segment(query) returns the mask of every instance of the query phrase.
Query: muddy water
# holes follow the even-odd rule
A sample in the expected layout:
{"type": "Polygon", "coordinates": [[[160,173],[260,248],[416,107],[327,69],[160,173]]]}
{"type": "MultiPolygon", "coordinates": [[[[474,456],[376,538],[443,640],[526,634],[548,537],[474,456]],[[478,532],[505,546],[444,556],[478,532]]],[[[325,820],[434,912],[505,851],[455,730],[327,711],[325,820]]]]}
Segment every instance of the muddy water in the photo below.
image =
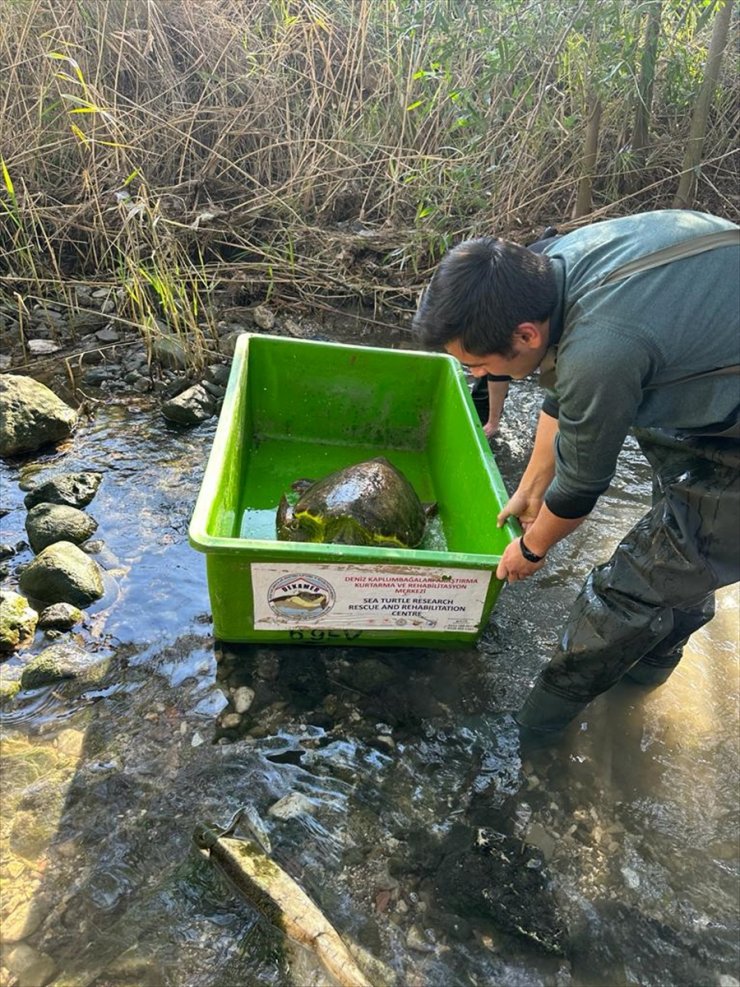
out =
{"type": "MultiPolygon", "coordinates": [[[[618,479],[588,525],[553,553],[552,563],[535,578],[504,591],[480,647],[462,652],[214,646],[202,558],[187,547],[187,526],[213,432],[212,424],[187,432],[167,430],[155,408],[109,403],[81,427],[68,450],[23,467],[2,467],[3,542],[23,538],[22,483],[50,467],[100,469],[105,479],[89,510],[98,519],[107,596],[90,610],[78,643],[111,659],[103,679],[22,693],[4,710],[2,873],[6,940],[19,937],[54,963],[50,982],[67,985],[303,985],[328,983],[312,956],[265,924],[192,847],[190,834],[199,820],[224,821],[244,802],[253,805],[269,835],[274,858],[311,893],[347,940],[363,951],[374,982],[408,985],[730,985],[738,983],[738,747],[737,592],[722,592],[715,621],[696,636],[671,683],[655,691],[621,685],[593,705],[557,747],[522,751],[510,715],[532,683],[589,565],[603,559],[650,499],[647,469],[635,445],[625,449],[618,479]]],[[[536,414],[536,392],[528,383],[513,387],[496,456],[510,488],[521,468],[536,414]]]]}

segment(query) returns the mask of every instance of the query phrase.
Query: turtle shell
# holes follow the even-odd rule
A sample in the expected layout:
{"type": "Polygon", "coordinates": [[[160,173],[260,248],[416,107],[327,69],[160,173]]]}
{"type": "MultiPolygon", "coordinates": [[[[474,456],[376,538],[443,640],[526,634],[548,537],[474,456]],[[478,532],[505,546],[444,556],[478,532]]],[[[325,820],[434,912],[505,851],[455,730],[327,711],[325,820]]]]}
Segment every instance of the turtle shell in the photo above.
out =
{"type": "Polygon", "coordinates": [[[423,538],[426,522],[426,513],[413,487],[402,473],[383,456],[336,471],[315,482],[302,480],[293,485],[297,496],[284,496],[278,509],[277,522],[278,538],[282,540],[353,545],[379,545],[409,548],[416,547],[423,538]]]}

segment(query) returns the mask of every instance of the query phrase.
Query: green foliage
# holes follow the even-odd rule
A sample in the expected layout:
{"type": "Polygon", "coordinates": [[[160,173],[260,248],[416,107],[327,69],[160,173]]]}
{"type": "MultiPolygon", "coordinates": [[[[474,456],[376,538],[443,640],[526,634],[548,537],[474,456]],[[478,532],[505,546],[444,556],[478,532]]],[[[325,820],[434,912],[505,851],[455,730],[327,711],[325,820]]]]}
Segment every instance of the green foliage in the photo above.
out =
{"type": "MultiPolygon", "coordinates": [[[[237,280],[247,294],[338,299],[370,295],[378,305],[413,303],[420,279],[449,243],[493,228],[523,238],[550,222],[563,222],[572,208],[589,108],[597,95],[603,108],[594,196],[600,206],[614,211],[665,205],[672,193],[691,106],[701,80],[715,0],[663,0],[648,160],[638,168],[629,141],[649,0],[366,0],[344,4],[321,0],[176,0],[145,4],[135,0],[6,0],[0,48],[0,69],[6,82],[0,208],[7,221],[0,236],[6,270],[27,292],[42,293],[41,275],[56,278],[61,264],[118,282],[128,293],[131,320],[148,332],[159,318],[184,337],[203,333],[205,296],[216,281],[237,280]],[[621,176],[637,172],[640,185],[620,204],[621,176]],[[365,231],[357,243],[344,231],[354,224],[365,231]]],[[[732,134],[737,130],[737,76],[728,71],[716,104],[722,116],[706,142],[705,158],[719,162],[713,184],[731,187],[732,134]]]]}

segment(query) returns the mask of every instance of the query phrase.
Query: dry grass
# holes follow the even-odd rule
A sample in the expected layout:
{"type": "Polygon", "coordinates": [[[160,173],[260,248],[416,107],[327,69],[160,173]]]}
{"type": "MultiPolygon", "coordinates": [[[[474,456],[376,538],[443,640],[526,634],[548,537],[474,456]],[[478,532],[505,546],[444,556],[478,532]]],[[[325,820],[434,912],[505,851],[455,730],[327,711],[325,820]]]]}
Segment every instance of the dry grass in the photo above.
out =
{"type": "MultiPolygon", "coordinates": [[[[548,223],[566,224],[575,195],[585,118],[584,89],[588,65],[575,42],[579,20],[606,0],[498,0],[491,4],[357,0],[301,0],[4,0],[0,17],[0,73],[4,84],[0,115],[5,223],[0,273],[21,307],[52,293],[76,305],[69,283],[79,277],[125,288],[128,320],[151,333],[161,317],[193,346],[211,332],[209,300],[213,286],[227,287],[235,299],[264,299],[336,305],[358,298],[380,310],[408,309],[439,255],[459,237],[496,230],[521,240],[548,223]]],[[[653,145],[644,170],[630,175],[630,154],[622,150],[632,121],[623,98],[605,102],[596,185],[595,216],[668,205],[676,187],[688,117],[657,93],[653,145]]],[[[727,70],[716,105],[696,207],[738,217],[736,137],[739,123],[736,73],[727,70]]],[[[691,42],[700,59],[702,38],[691,42]]]]}

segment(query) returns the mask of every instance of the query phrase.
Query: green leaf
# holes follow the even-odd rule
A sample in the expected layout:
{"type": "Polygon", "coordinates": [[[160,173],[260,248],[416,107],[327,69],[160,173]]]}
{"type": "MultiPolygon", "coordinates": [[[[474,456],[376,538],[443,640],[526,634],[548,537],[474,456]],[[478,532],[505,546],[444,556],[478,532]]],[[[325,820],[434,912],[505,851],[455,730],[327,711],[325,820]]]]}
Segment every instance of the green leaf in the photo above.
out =
{"type": "Polygon", "coordinates": [[[4,158],[0,158],[0,165],[2,170],[3,180],[7,191],[11,199],[15,202],[15,192],[13,183],[9,172],[5,162],[4,158]]]}

